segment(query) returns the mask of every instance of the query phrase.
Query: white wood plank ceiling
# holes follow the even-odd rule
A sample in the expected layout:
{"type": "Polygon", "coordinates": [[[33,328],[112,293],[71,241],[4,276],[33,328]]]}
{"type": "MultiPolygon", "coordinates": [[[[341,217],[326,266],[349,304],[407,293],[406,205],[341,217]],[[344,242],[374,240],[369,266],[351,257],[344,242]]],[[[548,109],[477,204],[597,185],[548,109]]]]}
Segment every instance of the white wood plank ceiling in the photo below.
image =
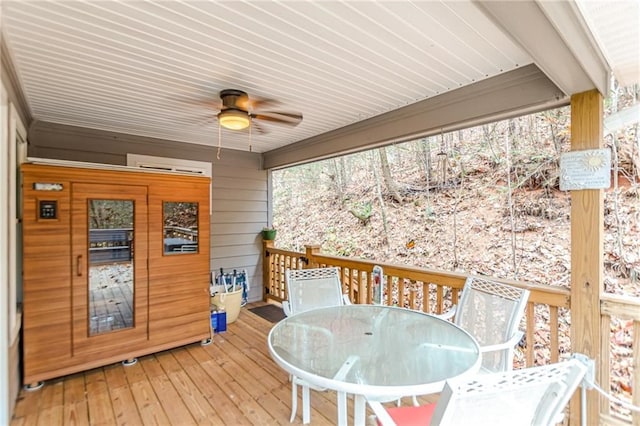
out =
{"type": "Polygon", "coordinates": [[[613,73],[621,85],[626,86],[640,83],[640,0],[619,1],[601,0],[586,0],[577,3],[598,44],[612,68],[613,73]]]}
{"type": "Polygon", "coordinates": [[[218,126],[215,117],[220,108],[219,91],[229,88],[245,90],[250,97],[279,101],[268,109],[303,113],[305,119],[295,128],[263,123],[266,134],[222,130],[222,147],[263,152],[303,140],[532,63],[530,55],[470,0],[453,1],[325,2],[155,1],[6,1],[2,2],[2,32],[33,119],[43,121],[213,146],[218,143],[218,126]]]}

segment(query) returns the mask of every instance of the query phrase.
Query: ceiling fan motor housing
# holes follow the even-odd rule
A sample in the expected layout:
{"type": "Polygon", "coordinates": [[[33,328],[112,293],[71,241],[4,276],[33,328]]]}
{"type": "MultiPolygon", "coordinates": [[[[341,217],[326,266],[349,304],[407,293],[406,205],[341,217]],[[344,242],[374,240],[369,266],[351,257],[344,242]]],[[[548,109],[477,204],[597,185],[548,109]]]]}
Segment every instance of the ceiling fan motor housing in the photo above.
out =
{"type": "Polygon", "coordinates": [[[234,89],[226,89],[220,92],[220,97],[223,103],[223,109],[230,108],[243,111],[247,112],[246,107],[248,103],[248,96],[246,92],[240,90],[234,89]],[[244,103],[245,107],[242,107],[244,103]]]}

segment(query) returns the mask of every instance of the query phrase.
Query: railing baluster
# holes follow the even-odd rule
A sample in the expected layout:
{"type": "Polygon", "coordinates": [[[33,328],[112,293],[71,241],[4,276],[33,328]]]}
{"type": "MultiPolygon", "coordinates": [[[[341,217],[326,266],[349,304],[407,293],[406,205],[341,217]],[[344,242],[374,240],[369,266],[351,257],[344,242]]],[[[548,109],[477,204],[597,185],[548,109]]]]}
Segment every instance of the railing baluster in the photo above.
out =
{"type": "Polygon", "coordinates": [[[532,350],[534,346],[533,342],[535,341],[534,333],[535,329],[535,304],[528,301],[525,314],[526,322],[526,329],[525,333],[526,337],[526,341],[525,360],[526,366],[534,366],[534,351],[532,350]]]}
{"type": "MultiPolygon", "coordinates": [[[[611,364],[611,360],[609,347],[611,336],[611,315],[601,315],[601,343],[606,350],[601,351],[599,362],[600,374],[596,377],[599,383],[606,384],[602,389],[609,390],[610,386],[610,380],[609,367],[611,364]],[[607,368],[601,368],[605,366],[607,368]]],[[[610,416],[611,412],[610,402],[604,398],[600,398],[600,411],[601,415],[610,416]]]]}
{"type": "Polygon", "coordinates": [[[554,363],[559,361],[559,319],[558,308],[554,306],[549,306],[549,316],[550,338],[550,347],[551,351],[550,356],[550,362],[554,363]]]}
{"type": "MultiPolygon", "coordinates": [[[[640,406],[640,320],[636,318],[633,323],[632,331],[633,333],[632,341],[633,355],[632,366],[634,373],[632,377],[631,390],[632,388],[632,404],[637,407],[640,406]]],[[[632,415],[632,421],[634,426],[640,425],[640,412],[634,411],[632,415]]]]}
{"type": "Polygon", "coordinates": [[[416,304],[417,292],[414,288],[410,288],[409,291],[409,308],[413,310],[417,309],[416,308],[416,304]]]}
{"type": "MultiPolygon", "coordinates": [[[[436,284],[434,284],[436,288],[435,293],[436,291],[436,300],[434,313],[438,314],[442,314],[444,311],[444,287],[436,284]]],[[[431,306],[429,306],[430,310],[431,306]]],[[[431,288],[431,283],[430,286],[431,288]]]]}

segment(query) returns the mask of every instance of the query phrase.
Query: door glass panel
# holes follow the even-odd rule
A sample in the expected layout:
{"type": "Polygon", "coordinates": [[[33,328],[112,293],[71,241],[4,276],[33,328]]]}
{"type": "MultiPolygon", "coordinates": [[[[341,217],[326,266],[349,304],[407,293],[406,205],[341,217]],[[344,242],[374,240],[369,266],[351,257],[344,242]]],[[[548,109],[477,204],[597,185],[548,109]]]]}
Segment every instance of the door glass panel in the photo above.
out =
{"type": "Polygon", "coordinates": [[[91,336],[134,326],[134,277],[133,270],[134,248],[133,240],[134,232],[134,202],[130,200],[109,200],[89,199],[88,204],[89,256],[89,319],[91,336]]]}
{"type": "Polygon", "coordinates": [[[179,254],[198,253],[198,203],[190,202],[163,202],[163,215],[164,221],[163,225],[164,247],[164,254],[172,255],[179,254]]]}

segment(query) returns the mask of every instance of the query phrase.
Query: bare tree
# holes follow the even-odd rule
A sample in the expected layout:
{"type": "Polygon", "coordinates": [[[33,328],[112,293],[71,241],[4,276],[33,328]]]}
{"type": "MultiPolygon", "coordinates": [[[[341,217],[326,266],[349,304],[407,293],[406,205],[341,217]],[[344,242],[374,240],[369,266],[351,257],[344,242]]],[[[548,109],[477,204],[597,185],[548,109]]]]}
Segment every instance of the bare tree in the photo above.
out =
{"type": "Polygon", "coordinates": [[[384,182],[388,192],[393,199],[397,202],[401,203],[403,201],[401,196],[397,185],[393,178],[392,179],[386,148],[381,146],[378,151],[384,182]]]}
{"type": "Polygon", "coordinates": [[[554,147],[556,156],[558,159],[562,151],[562,145],[564,141],[564,137],[562,133],[562,129],[566,129],[566,113],[561,109],[554,109],[556,110],[546,111],[541,114],[547,122],[549,127],[549,130],[554,147]]]}
{"type": "MultiPolygon", "coordinates": [[[[382,217],[384,233],[383,242],[385,245],[389,245],[388,231],[386,213],[384,200],[382,196],[382,192],[380,178],[377,168],[372,166],[374,177],[375,177],[377,197],[380,205],[381,217],[382,217]]],[[[375,164],[374,155],[373,151],[371,151],[371,164],[373,165],[375,164]]]]}
{"type": "Polygon", "coordinates": [[[345,199],[345,195],[347,184],[347,175],[345,171],[345,161],[343,156],[337,158],[333,158],[331,162],[333,168],[333,172],[330,176],[333,186],[340,202],[344,203],[345,199]]]}
{"type": "Polygon", "coordinates": [[[344,189],[348,188],[349,182],[350,184],[349,179],[350,174],[348,173],[347,166],[347,161],[345,156],[341,156],[338,158],[339,170],[339,178],[342,183],[344,189]]]}
{"type": "Polygon", "coordinates": [[[431,155],[430,138],[423,138],[417,141],[416,140],[417,153],[416,157],[418,162],[419,167],[423,170],[423,174],[426,182],[427,182],[427,189],[430,185],[429,184],[432,178],[431,173],[431,155]]]}
{"type": "Polygon", "coordinates": [[[500,155],[497,149],[496,143],[496,136],[497,124],[487,124],[482,126],[482,131],[484,144],[489,147],[492,155],[492,160],[493,166],[497,166],[500,162],[500,155]]]}
{"type": "Polygon", "coordinates": [[[514,275],[514,279],[518,279],[519,272],[518,268],[517,251],[517,240],[515,218],[515,209],[512,191],[511,169],[512,165],[510,138],[510,132],[506,131],[504,137],[506,160],[506,172],[507,194],[507,206],[509,213],[510,234],[511,240],[511,261],[514,275]]]}

